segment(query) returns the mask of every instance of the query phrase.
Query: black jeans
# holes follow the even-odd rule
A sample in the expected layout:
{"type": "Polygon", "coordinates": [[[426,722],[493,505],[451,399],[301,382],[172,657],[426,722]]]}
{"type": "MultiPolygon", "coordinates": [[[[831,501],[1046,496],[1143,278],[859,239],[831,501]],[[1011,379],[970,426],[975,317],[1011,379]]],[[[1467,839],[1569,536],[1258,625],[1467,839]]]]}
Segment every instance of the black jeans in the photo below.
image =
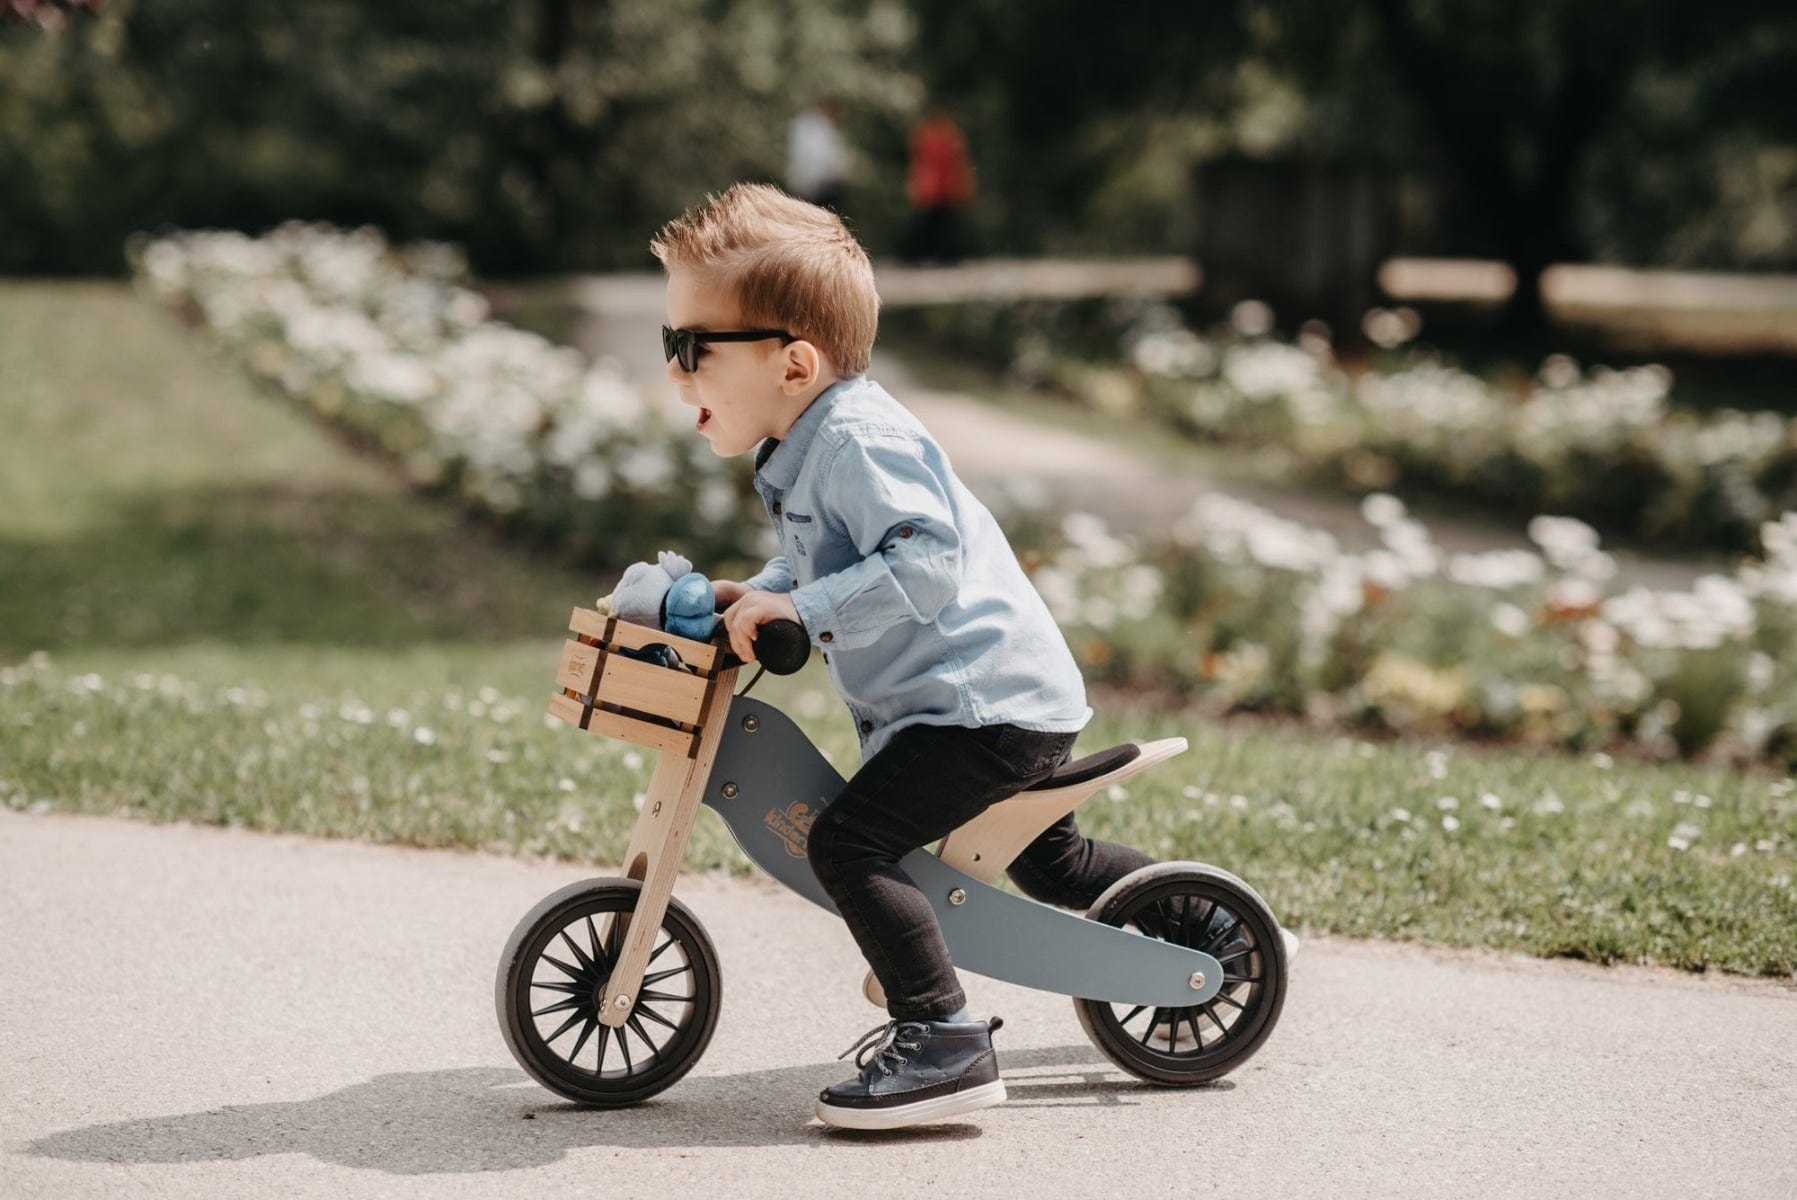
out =
{"type": "MultiPolygon", "coordinates": [[[[808,858],[820,884],[833,901],[886,994],[889,1016],[899,1020],[937,1019],[957,1010],[966,1002],[932,906],[897,861],[916,848],[936,842],[994,804],[1043,779],[1067,759],[1078,734],[1031,731],[1009,723],[977,727],[918,724],[902,729],[851,778],[839,794],[817,817],[808,834],[808,858]]],[[[1157,860],[1127,846],[1082,837],[1071,812],[1036,838],[1008,868],[1010,879],[1030,898],[1061,907],[1086,908],[1119,877],[1157,860]]]]}

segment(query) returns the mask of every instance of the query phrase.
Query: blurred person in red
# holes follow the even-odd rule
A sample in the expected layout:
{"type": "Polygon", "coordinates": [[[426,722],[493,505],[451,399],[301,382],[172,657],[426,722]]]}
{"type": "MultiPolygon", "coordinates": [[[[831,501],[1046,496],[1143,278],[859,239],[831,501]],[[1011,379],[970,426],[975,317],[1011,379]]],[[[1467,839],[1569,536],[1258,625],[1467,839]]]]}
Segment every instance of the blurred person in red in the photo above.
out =
{"type": "Polygon", "coordinates": [[[912,129],[908,141],[910,162],[906,190],[914,213],[905,256],[916,262],[954,263],[966,255],[963,213],[971,204],[975,192],[974,175],[964,135],[945,108],[938,105],[928,109],[924,120],[912,129]]]}

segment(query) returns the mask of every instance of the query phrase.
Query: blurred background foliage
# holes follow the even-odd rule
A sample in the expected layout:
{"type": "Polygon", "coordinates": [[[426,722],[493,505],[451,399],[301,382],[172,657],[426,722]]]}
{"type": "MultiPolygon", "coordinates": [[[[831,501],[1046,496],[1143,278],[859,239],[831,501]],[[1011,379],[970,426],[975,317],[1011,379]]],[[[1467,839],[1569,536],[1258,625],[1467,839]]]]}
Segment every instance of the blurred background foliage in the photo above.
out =
{"type": "Polygon", "coordinates": [[[833,90],[867,120],[897,120],[918,100],[916,79],[903,65],[914,40],[910,14],[899,4],[847,7],[817,0],[584,0],[391,2],[224,0],[116,1],[53,30],[22,22],[0,31],[0,269],[41,272],[120,271],[124,236],[161,225],[262,228],[292,216],[377,224],[398,238],[437,237],[465,243],[478,268],[497,275],[646,263],[648,233],[705,189],[779,170],[791,111],[806,96],[833,90]]]}
{"type": "Polygon", "coordinates": [[[1231,158],[1371,164],[1402,198],[1397,251],[1499,257],[1520,266],[1588,260],[1731,269],[1797,269],[1797,7],[1763,0],[1615,0],[1242,0],[1200,7],[1161,0],[1102,8],[1063,0],[561,0],[350,3],[346,0],[118,0],[72,11],[9,0],[0,30],[0,271],[44,273],[118,272],[126,234],[163,225],[261,229],[290,216],[379,225],[396,237],[454,239],[487,276],[653,265],[645,246],[654,227],[703,193],[742,178],[780,179],[788,120],[804,103],[835,94],[864,165],[844,207],[876,253],[901,236],[905,132],[932,100],[946,103],[967,132],[980,180],[979,225],[985,250],[1008,253],[1185,251],[1202,216],[1193,180],[1204,163],[1231,158]]]}

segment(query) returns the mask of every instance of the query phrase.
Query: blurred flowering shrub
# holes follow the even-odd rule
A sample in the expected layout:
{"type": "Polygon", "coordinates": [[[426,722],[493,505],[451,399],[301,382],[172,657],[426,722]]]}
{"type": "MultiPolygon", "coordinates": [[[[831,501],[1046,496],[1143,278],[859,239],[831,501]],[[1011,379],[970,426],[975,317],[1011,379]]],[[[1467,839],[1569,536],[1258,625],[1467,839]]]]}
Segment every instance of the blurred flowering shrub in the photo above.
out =
{"type": "Polygon", "coordinates": [[[304,406],[399,459],[414,485],[446,494],[511,530],[600,563],[622,565],[674,544],[696,560],[752,559],[779,551],[753,488],[749,461],[720,459],[689,429],[683,407],[647,403],[615,366],[488,318],[484,298],[462,285],[467,269],[457,248],[436,242],[393,248],[377,230],[289,223],[258,239],[234,232],[197,231],[133,240],[128,252],[140,287],[193,322],[249,369],[304,406]]]}
{"type": "MultiPolygon", "coordinates": [[[[1591,527],[1569,516],[1535,516],[1528,528],[1537,549],[1445,554],[1395,496],[1375,491],[1360,504],[1380,543],[1367,552],[1344,552],[1332,536],[1223,495],[1207,495],[1154,542],[1116,535],[1090,513],[1056,513],[1028,478],[983,491],[1090,680],[1176,692],[1227,708],[1293,714],[1319,723],[1514,740],[1562,748],[1638,747],[1650,754],[1711,754],[1797,765],[1797,512],[1761,524],[1764,556],[1677,592],[1615,586],[1616,567],[1591,527]]],[[[611,366],[490,320],[451,246],[390,247],[378,233],[289,224],[262,238],[194,232],[132,243],[140,287],[185,315],[251,370],[359,437],[398,456],[411,479],[530,534],[614,566],[674,545],[703,563],[779,552],[749,480],[749,456],[720,460],[687,427],[678,405],[647,405],[611,366]]],[[[1159,342],[1137,338],[1131,352],[1188,373],[1246,413],[1267,397],[1285,398],[1285,421],[1335,384],[1312,353],[1292,346],[1212,345],[1175,332],[1159,342]]],[[[1482,387],[1449,372],[1414,405],[1389,395],[1433,376],[1419,365],[1409,379],[1368,381],[1363,408],[1429,409],[1423,429],[1446,460],[1490,419],[1482,387]]],[[[1635,435],[1564,412],[1557,393],[1518,428],[1575,427],[1571,440],[1598,460],[1635,435]]],[[[1627,376],[1610,399],[1627,412],[1664,398],[1638,376],[1627,376]]]]}
{"type": "Polygon", "coordinates": [[[1293,344],[1270,338],[1251,301],[1232,320],[1202,334],[1186,327],[1170,305],[1142,300],[947,306],[914,318],[929,334],[1008,365],[1019,382],[1053,388],[1101,411],[1157,417],[1195,439],[1266,448],[1297,474],[1364,493],[1434,489],[1468,496],[1517,514],[1564,513],[1637,537],[1752,550],[1758,526],[1797,504],[1797,423],[1775,413],[1725,410],[1699,416],[1670,406],[1671,373],[1661,365],[1583,370],[1565,355],[1550,356],[1522,394],[1511,394],[1446,363],[1426,349],[1399,349],[1416,330],[1392,312],[1368,314],[1369,336],[1390,348],[1381,367],[1352,375],[1337,365],[1326,328],[1311,322],[1293,344]]]}
{"type": "Polygon", "coordinates": [[[1763,526],[1766,558],[1696,579],[1689,592],[1615,586],[1616,567],[1590,527],[1572,518],[1541,516],[1528,524],[1536,550],[1444,553],[1398,498],[1378,492],[1362,499],[1362,514],[1380,535],[1377,548],[1345,552],[1332,536],[1223,495],[1203,496],[1165,537],[1150,544],[1112,533],[1090,514],[1070,513],[1054,526],[1043,512],[1008,511],[1006,525],[1090,680],[1176,691],[1230,708],[1282,712],[1317,721],[1439,736],[1470,736],[1584,750],[1632,745],[1654,757],[1711,753],[1740,762],[1769,758],[1789,768],[1797,753],[1797,512],[1763,526]]]}

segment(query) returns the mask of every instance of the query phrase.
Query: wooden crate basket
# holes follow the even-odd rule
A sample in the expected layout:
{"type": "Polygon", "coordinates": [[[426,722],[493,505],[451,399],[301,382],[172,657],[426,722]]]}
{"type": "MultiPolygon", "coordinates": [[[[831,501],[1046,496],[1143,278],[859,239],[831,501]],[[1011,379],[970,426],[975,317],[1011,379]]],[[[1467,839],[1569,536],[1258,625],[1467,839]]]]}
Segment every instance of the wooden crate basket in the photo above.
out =
{"type": "Polygon", "coordinates": [[[558,691],[549,701],[548,713],[589,732],[615,737],[658,750],[673,751],[688,759],[697,757],[707,696],[716,679],[722,648],[578,607],[574,609],[569,624],[576,637],[565,642],[555,680],[558,691]],[[636,649],[656,642],[672,646],[690,670],[670,668],[615,652],[622,649],[636,649]]]}

